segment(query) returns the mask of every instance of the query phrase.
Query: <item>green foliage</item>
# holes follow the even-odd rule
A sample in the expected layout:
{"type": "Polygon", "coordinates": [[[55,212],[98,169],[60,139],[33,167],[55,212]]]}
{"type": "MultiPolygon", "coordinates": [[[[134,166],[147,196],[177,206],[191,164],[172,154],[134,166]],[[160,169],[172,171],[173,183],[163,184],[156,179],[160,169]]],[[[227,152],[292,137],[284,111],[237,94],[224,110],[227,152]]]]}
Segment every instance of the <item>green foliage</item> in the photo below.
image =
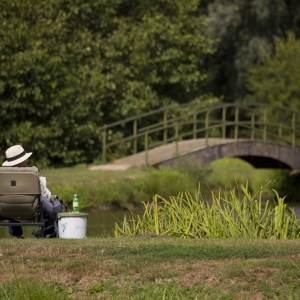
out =
{"type": "Polygon", "coordinates": [[[237,158],[230,157],[226,157],[221,159],[214,161],[209,165],[210,170],[206,170],[207,173],[205,177],[198,181],[201,182],[205,182],[211,190],[219,191],[217,190],[229,190],[231,187],[236,185],[236,181],[241,182],[249,182],[249,190],[252,191],[253,189],[252,184],[252,180],[254,176],[260,183],[257,189],[258,190],[262,184],[261,181],[263,179],[254,172],[256,171],[253,166],[241,159],[237,158]]]}
{"type": "Polygon", "coordinates": [[[247,77],[248,87],[250,94],[247,98],[247,101],[252,102],[260,102],[284,106],[296,110],[300,110],[300,104],[299,100],[300,94],[300,85],[299,87],[300,77],[299,71],[300,65],[300,39],[296,39],[295,34],[289,32],[286,39],[281,39],[275,38],[275,54],[271,55],[265,51],[261,51],[262,64],[253,66],[249,69],[247,77]]]}
{"type": "Polygon", "coordinates": [[[203,171],[193,166],[184,165],[177,168],[179,169],[156,169],[152,168],[138,169],[133,169],[126,174],[113,172],[111,173],[100,173],[96,171],[89,171],[82,168],[67,170],[69,169],[49,170],[42,173],[47,176],[48,183],[47,185],[51,192],[57,195],[71,206],[73,194],[77,193],[79,197],[79,204],[81,210],[103,206],[108,207],[123,209],[134,206],[141,206],[143,201],[150,201],[157,192],[166,197],[170,195],[176,195],[183,189],[196,190],[198,185],[199,179],[209,172],[203,171]]]}
{"type": "Polygon", "coordinates": [[[41,171],[41,175],[47,177],[47,185],[51,192],[57,195],[71,206],[73,194],[78,192],[81,209],[108,207],[125,209],[142,205],[142,201],[146,202],[151,200],[156,193],[166,198],[179,194],[180,192],[188,190],[192,193],[197,190],[199,182],[201,182],[202,191],[202,196],[207,199],[210,199],[212,190],[216,193],[235,187],[238,192],[240,189],[236,182],[249,182],[249,192],[255,192],[265,185],[263,199],[271,198],[273,194],[272,189],[276,189],[280,195],[285,196],[288,202],[298,199],[298,176],[291,177],[287,170],[256,169],[247,163],[240,159],[232,158],[223,158],[212,163],[209,168],[203,170],[199,169],[196,165],[183,162],[173,169],[133,168],[126,171],[117,171],[97,170],[91,171],[85,166],[79,166],[71,168],[51,169],[45,169],[41,171]]]}
{"type": "Polygon", "coordinates": [[[81,184],[68,184],[70,185],[62,184],[53,184],[48,186],[50,187],[52,193],[56,195],[66,203],[69,203],[70,209],[72,209],[71,205],[72,203],[73,196],[76,192],[77,193],[79,198],[79,210],[97,206],[96,196],[99,191],[99,189],[94,189],[81,184]]]}
{"type": "Polygon", "coordinates": [[[33,162],[41,167],[48,165],[60,166],[92,161],[100,156],[101,135],[97,128],[114,121],[172,103],[190,101],[203,93],[203,83],[206,77],[204,65],[205,57],[213,52],[214,41],[201,33],[206,25],[206,18],[197,13],[198,0],[183,2],[179,0],[149,0],[129,1],[121,0],[71,1],[3,0],[0,5],[0,121],[2,132],[0,139],[3,150],[14,144],[22,144],[25,148],[35,152],[33,162]]]}
{"type": "Polygon", "coordinates": [[[241,186],[242,195],[238,194],[232,188],[230,192],[216,195],[212,192],[210,201],[203,201],[199,186],[198,192],[194,197],[187,192],[176,197],[169,197],[169,200],[155,194],[152,202],[144,203],[145,209],[143,216],[135,215],[132,213],[131,219],[124,218],[124,221],[120,225],[116,223],[115,234],[117,236],[121,235],[128,236],[139,234],[150,234],[173,236],[183,238],[239,238],[262,239],[295,239],[300,237],[300,225],[293,209],[284,203],[284,198],[279,197],[278,193],[274,191],[277,198],[276,202],[267,200],[264,204],[262,198],[262,189],[252,196],[248,190],[248,186],[241,186]]]}
{"type": "MultiPolygon", "coordinates": [[[[183,186],[187,188],[196,189],[197,185],[197,181],[191,177],[189,177],[185,174],[176,170],[168,169],[162,169],[160,170],[154,169],[148,171],[146,176],[142,178],[138,178],[135,182],[134,186],[136,190],[147,195],[146,201],[151,200],[152,196],[158,193],[166,197],[169,195],[177,195],[181,191],[183,186]]],[[[144,202],[146,200],[142,198],[144,202]]]]}
{"type": "MultiPolygon", "coordinates": [[[[213,57],[209,62],[209,76],[210,80],[209,89],[219,95],[224,95],[226,102],[235,102],[239,101],[246,96],[247,92],[245,79],[244,75],[249,66],[260,63],[260,49],[263,49],[270,54],[274,52],[274,37],[283,38],[289,30],[295,32],[298,37],[300,33],[299,20],[300,16],[299,11],[300,3],[297,1],[275,0],[262,0],[258,1],[254,0],[215,0],[202,2],[208,12],[208,24],[207,31],[209,35],[220,40],[217,50],[213,57]]],[[[290,72],[292,77],[295,73],[290,72]]],[[[259,101],[264,101],[264,99],[259,99],[259,101]]]]}
{"type": "Polygon", "coordinates": [[[274,171],[274,178],[272,182],[275,187],[276,185],[276,188],[277,192],[281,195],[286,195],[287,198],[292,202],[297,201],[295,202],[299,201],[299,183],[300,175],[299,173],[292,175],[291,176],[291,171],[287,169],[279,169],[274,171]]]}
{"type": "Polygon", "coordinates": [[[89,286],[89,292],[92,294],[98,293],[103,291],[104,289],[103,283],[101,282],[97,282],[93,283],[93,284],[89,286]]]}

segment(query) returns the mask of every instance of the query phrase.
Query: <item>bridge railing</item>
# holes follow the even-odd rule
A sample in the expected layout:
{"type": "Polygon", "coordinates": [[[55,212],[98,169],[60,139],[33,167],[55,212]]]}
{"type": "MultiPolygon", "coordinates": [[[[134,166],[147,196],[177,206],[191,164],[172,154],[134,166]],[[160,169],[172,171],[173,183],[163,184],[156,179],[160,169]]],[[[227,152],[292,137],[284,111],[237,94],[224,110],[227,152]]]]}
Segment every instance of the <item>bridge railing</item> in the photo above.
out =
{"type": "Polygon", "coordinates": [[[294,147],[300,146],[300,113],[289,109],[261,104],[221,104],[208,107],[203,107],[203,105],[187,104],[189,105],[176,106],[163,108],[140,115],[116,122],[100,128],[102,135],[102,160],[104,164],[110,155],[109,150],[114,151],[114,149],[118,151],[122,150],[127,155],[134,154],[142,151],[146,152],[151,149],[172,142],[178,142],[182,140],[204,138],[206,141],[206,146],[209,147],[209,138],[232,138],[236,140],[243,139],[260,140],[266,142],[274,142],[287,145],[294,147]]]}

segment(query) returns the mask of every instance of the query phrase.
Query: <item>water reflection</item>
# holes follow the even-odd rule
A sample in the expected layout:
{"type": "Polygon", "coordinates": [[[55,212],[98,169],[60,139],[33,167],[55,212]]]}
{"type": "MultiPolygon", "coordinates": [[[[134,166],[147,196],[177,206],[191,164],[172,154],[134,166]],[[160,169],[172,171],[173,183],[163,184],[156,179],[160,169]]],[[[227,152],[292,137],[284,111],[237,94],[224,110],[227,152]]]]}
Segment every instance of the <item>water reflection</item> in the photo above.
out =
{"type": "Polygon", "coordinates": [[[115,223],[119,221],[123,221],[125,214],[129,215],[129,212],[123,211],[113,211],[111,212],[90,212],[88,218],[87,232],[87,236],[94,237],[106,235],[113,236],[113,232],[115,227],[115,223]]]}
{"type": "MultiPolygon", "coordinates": [[[[124,219],[124,215],[130,213],[126,211],[113,211],[109,212],[105,211],[105,212],[88,212],[87,229],[87,236],[90,237],[111,236],[113,236],[113,232],[115,227],[115,223],[124,219]]],[[[39,227],[23,226],[23,230],[25,238],[30,237],[31,233],[39,227]]],[[[6,238],[10,237],[7,226],[0,226],[0,238],[6,238]]]]}

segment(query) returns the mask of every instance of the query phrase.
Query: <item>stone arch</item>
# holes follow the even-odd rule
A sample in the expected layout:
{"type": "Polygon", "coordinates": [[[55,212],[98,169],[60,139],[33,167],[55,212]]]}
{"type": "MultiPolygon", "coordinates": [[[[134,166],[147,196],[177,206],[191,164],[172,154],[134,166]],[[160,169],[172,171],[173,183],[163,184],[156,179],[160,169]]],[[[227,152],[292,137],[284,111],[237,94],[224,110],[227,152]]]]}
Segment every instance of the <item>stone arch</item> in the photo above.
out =
{"type": "Polygon", "coordinates": [[[167,160],[159,163],[159,165],[163,165],[167,166],[173,165],[181,160],[187,161],[191,163],[200,165],[205,167],[215,160],[227,157],[238,157],[250,163],[257,168],[281,168],[300,169],[300,149],[285,145],[267,142],[253,141],[237,141],[235,142],[225,143],[201,149],[176,157],[167,160]]]}

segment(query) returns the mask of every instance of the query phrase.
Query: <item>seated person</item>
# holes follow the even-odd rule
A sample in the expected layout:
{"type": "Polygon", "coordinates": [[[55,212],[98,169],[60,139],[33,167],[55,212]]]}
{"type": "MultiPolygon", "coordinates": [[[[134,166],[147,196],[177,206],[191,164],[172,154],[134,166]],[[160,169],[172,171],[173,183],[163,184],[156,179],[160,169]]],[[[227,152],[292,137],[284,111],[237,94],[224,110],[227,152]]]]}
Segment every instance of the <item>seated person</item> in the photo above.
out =
{"type": "MultiPolygon", "coordinates": [[[[32,154],[32,152],[26,153],[22,146],[16,145],[7,149],[6,154],[6,161],[1,166],[22,167],[27,167],[27,160],[32,154]]],[[[9,226],[9,234],[14,237],[19,238],[24,238],[22,226],[9,226]]],[[[46,237],[55,237],[54,234],[55,233],[53,224],[55,222],[51,219],[49,219],[47,224],[48,228],[45,228],[44,233],[46,237]]],[[[41,200],[50,200],[51,196],[51,193],[47,188],[42,191],[41,200]]],[[[37,230],[32,233],[31,237],[39,237],[39,231],[37,230]]],[[[15,220],[7,220],[12,223],[14,222],[19,222],[15,220]]]]}

